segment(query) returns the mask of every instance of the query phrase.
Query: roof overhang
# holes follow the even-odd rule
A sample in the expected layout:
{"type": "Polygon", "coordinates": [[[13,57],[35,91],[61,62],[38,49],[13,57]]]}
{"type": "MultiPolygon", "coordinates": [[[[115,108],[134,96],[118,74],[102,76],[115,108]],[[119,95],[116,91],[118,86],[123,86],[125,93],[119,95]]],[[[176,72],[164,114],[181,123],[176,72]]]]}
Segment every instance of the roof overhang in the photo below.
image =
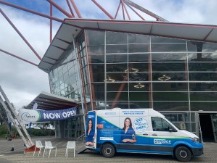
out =
{"type": "Polygon", "coordinates": [[[63,53],[69,46],[72,42],[74,38],[78,35],[81,30],[86,29],[105,31],[111,31],[132,33],[139,34],[159,36],[191,40],[193,41],[210,42],[217,43],[217,25],[188,24],[184,23],[176,23],[156,21],[135,21],[113,20],[101,20],[79,19],[65,19],[63,24],[62,24],[53,40],[45,54],[42,60],[39,64],[39,68],[45,71],[45,72],[49,72],[52,68],[58,61],[63,53]]]}
{"type": "Polygon", "coordinates": [[[50,110],[55,110],[66,109],[71,107],[75,107],[80,105],[80,102],[76,101],[74,101],[71,99],[66,98],[54,95],[49,93],[43,92],[42,92],[28,105],[24,108],[32,109],[34,104],[37,103],[38,106],[37,109],[50,110]]]}

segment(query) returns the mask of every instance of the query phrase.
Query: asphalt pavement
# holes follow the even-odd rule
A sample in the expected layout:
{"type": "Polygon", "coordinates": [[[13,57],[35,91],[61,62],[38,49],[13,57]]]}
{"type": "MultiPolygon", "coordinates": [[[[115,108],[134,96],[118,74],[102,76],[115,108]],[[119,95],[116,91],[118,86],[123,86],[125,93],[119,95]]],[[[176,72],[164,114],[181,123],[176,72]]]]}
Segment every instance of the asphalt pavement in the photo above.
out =
{"type": "MultiPolygon", "coordinates": [[[[49,159],[47,154],[44,158],[41,154],[39,157],[37,155],[33,157],[33,153],[28,153],[24,154],[24,148],[25,148],[21,139],[15,139],[11,141],[8,141],[4,139],[0,140],[0,163],[72,163],[70,162],[88,163],[92,162],[96,163],[100,163],[129,162],[145,162],[156,163],[160,162],[169,163],[174,163],[178,161],[170,156],[149,155],[143,154],[116,154],[116,156],[112,158],[104,158],[101,154],[97,153],[87,150],[81,154],[76,154],[75,159],[73,156],[73,151],[69,151],[69,157],[65,157],[65,152],[67,140],[60,139],[56,139],[52,137],[45,137],[41,138],[39,137],[37,138],[33,138],[33,141],[37,140],[41,140],[42,142],[46,140],[51,140],[53,144],[57,146],[57,157],[54,156],[55,151],[52,151],[49,159]],[[12,147],[14,147],[15,151],[10,151],[12,147]]],[[[217,162],[217,143],[205,142],[204,145],[204,154],[199,157],[193,158],[191,162],[217,162]]],[[[82,147],[83,143],[81,142],[76,142],[76,147],[77,151],[82,147]]]]}

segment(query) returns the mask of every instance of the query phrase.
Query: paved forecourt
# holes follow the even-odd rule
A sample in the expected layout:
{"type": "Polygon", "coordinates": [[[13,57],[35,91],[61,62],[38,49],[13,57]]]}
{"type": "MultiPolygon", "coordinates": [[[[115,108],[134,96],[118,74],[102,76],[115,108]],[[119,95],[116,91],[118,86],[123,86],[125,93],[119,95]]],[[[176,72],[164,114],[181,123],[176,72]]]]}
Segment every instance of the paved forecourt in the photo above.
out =
{"type": "MultiPolygon", "coordinates": [[[[60,139],[56,139],[51,137],[45,137],[41,138],[39,137],[37,138],[33,138],[33,140],[40,140],[44,143],[45,140],[51,140],[54,145],[58,147],[57,157],[54,156],[55,150],[52,151],[50,158],[46,154],[44,158],[41,154],[38,158],[37,153],[34,158],[31,152],[24,155],[23,151],[24,147],[21,139],[15,139],[12,141],[8,141],[4,139],[0,140],[0,163],[31,163],[29,162],[36,163],[65,163],[78,162],[83,163],[87,162],[88,163],[92,162],[96,163],[109,162],[151,162],[162,162],[169,163],[178,162],[170,156],[149,155],[141,154],[125,154],[127,153],[118,154],[112,158],[105,158],[101,155],[99,153],[95,153],[88,150],[81,154],[76,154],[75,159],[73,156],[73,151],[69,149],[69,158],[65,157],[65,152],[67,140],[60,139]],[[10,151],[12,145],[15,149],[15,151],[10,151]]],[[[204,154],[200,157],[195,158],[190,162],[217,162],[216,151],[217,147],[217,143],[204,143],[204,154]]],[[[77,150],[82,147],[83,143],[77,140],[77,150]]]]}

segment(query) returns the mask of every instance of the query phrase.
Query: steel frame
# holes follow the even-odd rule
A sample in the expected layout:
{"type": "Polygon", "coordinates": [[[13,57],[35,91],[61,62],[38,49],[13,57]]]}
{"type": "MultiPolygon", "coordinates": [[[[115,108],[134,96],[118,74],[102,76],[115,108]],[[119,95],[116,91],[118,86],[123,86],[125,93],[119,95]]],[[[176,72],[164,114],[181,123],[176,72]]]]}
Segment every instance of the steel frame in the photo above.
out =
{"type": "MultiPolygon", "coordinates": [[[[48,15],[22,7],[5,1],[6,0],[0,0],[0,4],[4,5],[23,11],[39,16],[45,18],[49,19],[50,23],[49,22],[50,28],[50,34],[49,38],[50,42],[52,41],[52,37],[53,35],[52,31],[53,25],[53,21],[60,22],[60,23],[64,22],[64,19],[56,18],[58,17],[53,17],[53,6],[65,16],[65,18],[82,18],[82,16],[74,0],[65,0],[65,4],[66,3],[68,7],[68,11],[60,6],[55,0],[47,0],[47,1],[50,5],[49,9],[49,13],[48,15]]],[[[117,19],[118,12],[119,13],[121,9],[122,11],[123,20],[131,20],[130,13],[129,15],[128,9],[132,10],[137,16],[141,18],[141,20],[146,20],[135,10],[138,10],[156,19],[156,21],[168,21],[137,4],[129,0],[119,0],[119,4],[117,8],[116,12],[113,16],[95,0],[91,0],[110,20],[117,19]]],[[[0,7],[0,12],[8,22],[13,28],[32,51],[36,56],[40,61],[42,55],[39,55],[33,47],[24,36],[13,23],[10,19],[0,7]]],[[[33,65],[38,65],[21,57],[18,57],[18,55],[12,54],[9,52],[5,50],[0,49],[0,51],[11,56],[33,65]]]]}

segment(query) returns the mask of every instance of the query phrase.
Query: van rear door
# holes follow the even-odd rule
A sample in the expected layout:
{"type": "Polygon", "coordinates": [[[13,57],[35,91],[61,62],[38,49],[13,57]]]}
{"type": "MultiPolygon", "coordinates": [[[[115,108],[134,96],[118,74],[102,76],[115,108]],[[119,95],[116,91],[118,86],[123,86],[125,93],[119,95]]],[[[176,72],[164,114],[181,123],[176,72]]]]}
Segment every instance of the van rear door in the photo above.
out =
{"type": "Polygon", "coordinates": [[[95,111],[92,111],[88,112],[88,114],[86,120],[86,128],[85,130],[86,140],[85,144],[86,142],[86,148],[89,148],[96,149],[96,142],[97,132],[96,127],[97,125],[96,120],[97,120],[96,116],[96,112],[95,111]]]}

